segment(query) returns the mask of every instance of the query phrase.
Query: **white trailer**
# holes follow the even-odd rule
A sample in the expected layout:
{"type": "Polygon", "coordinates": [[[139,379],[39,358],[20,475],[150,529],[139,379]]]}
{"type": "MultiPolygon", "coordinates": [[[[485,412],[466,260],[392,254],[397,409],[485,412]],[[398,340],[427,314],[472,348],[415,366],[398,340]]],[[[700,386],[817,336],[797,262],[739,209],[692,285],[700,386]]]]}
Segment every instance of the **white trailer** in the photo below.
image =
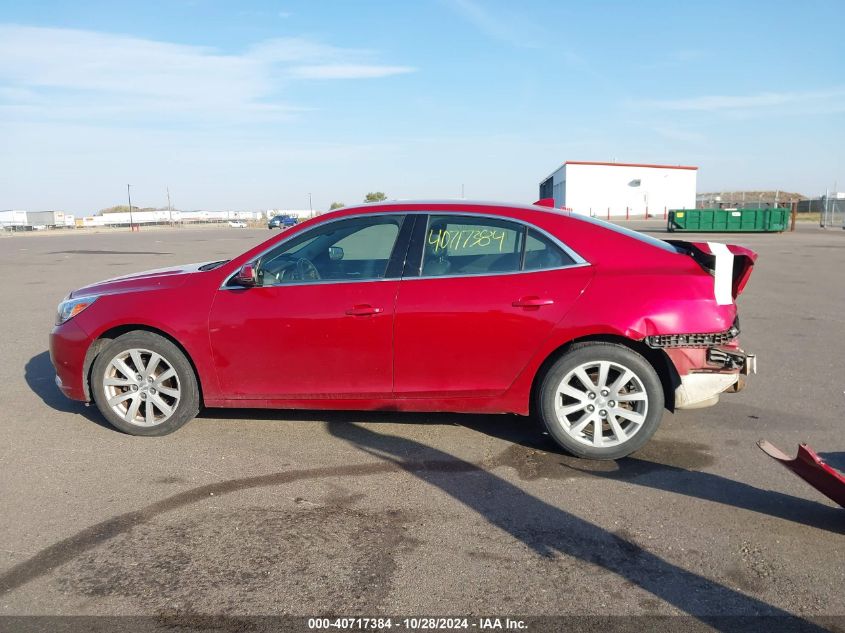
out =
{"type": "Polygon", "coordinates": [[[540,198],[554,198],[555,206],[569,208],[577,213],[601,217],[619,217],[628,215],[632,217],[660,216],[668,209],[694,209],[696,201],[696,181],[698,168],[694,166],[574,161],[568,161],[540,183],[540,198]]]}
{"type": "Polygon", "coordinates": [[[17,230],[25,228],[27,225],[27,212],[22,210],[4,210],[0,212],[0,228],[7,230],[17,230]]]}
{"type": "Polygon", "coordinates": [[[38,226],[49,227],[64,226],[64,212],[44,211],[27,211],[26,213],[27,225],[34,227],[38,226]]]}

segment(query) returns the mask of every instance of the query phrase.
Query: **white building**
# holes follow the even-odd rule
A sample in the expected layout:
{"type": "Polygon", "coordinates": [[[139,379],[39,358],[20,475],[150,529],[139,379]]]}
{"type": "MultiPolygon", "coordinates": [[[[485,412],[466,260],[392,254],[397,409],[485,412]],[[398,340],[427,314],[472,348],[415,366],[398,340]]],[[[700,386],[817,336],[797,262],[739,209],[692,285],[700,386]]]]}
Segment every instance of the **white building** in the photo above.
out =
{"type": "Polygon", "coordinates": [[[693,166],[567,161],[540,184],[540,198],[554,198],[556,207],[565,207],[582,214],[603,217],[608,216],[644,216],[647,210],[649,215],[662,216],[665,209],[694,209],[696,205],[696,178],[698,168],[693,166]]]}

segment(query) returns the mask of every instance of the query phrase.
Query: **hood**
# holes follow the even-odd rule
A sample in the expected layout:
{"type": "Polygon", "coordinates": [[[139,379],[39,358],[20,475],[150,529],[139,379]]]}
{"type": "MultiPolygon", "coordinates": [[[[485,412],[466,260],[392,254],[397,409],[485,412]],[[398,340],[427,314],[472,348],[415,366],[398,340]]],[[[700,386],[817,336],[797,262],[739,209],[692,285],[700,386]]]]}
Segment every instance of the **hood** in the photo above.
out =
{"type": "Polygon", "coordinates": [[[92,295],[109,294],[124,292],[178,287],[185,283],[188,275],[213,269],[226,262],[203,262],[150,270],[112,278],[82,287],[70,293],[69,298],[92,295]]]}

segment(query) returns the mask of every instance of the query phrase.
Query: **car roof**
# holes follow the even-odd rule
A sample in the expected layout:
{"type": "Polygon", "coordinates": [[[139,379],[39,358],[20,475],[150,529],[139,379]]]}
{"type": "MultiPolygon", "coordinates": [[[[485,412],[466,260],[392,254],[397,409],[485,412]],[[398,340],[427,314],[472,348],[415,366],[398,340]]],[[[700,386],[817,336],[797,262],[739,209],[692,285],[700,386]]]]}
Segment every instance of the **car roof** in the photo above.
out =
{"type": "Polygon", "coordinates": [[[491,207],[563,213],[570,213],[557,209],[531,204],[496,201],[457,199],[443,198],[445,199],[400,199],[352,205],[341,208],[335,211],[364,210],[414,206],[412,207],[438,207],[445,206],[466,208],[471,207],[491,207]]]}
{"type": "Polygon", "coordinates": [[[676,247],[658,238],[596,218],[561,209],[534,204],[460,199],[433,199],[429,200],[393,200],[353,205],[324,213],[306,222],[306,224],[350,216],[374,213],[400,212],[404,211],[485,214],[510,217],[517,220],[527,221],[550,232],[580,255],[592,262],[617,260],[612,245],[617,243],[621,248],[639,250],[646,246],[647,252],[655,250],[674,255],[679,252],[676,247]]]}
{"type": "MultiPolygon", "coordinates": [[[[591,217],[560,209],[533,204],[459,199],[434,199],[430,200],[393,200],[352,205],[320,214],[298,223],[295,231],[307,230],[324,222],[370,214],[414,212],[421,213],[459,213],[500,216],[532,224],[552,235],[581,257],[592,264],[611,265],[627,267],[637,261],[660,266],[673,263],[666,257],[678,255],[678,249],[672,245],[655,237],[591,217]]],[[[248,255],[254,255],[279,238],[273,236],[268,242],[257,246],[248,255]]]]}
{"type": "Polygon", "coordinates": [[[500,215],[524,215],[542,214],[537,218],[566,217],[579,217],[568,211],[530,204],[460,199],[428,199],[424,200],[393,200],[378,202],[357,204],[326,212],[314,219],[325,219],[370,213],[382,213],[394,211],[442,211],[500,215]]]}
{"type": "Polygon", "coordinates": [[[431,200],[395,200],[360,204],[342,208],[317,217],[352,215],[368,213],[408,210],[431,211],[456,211],[481,214],[488,213],[496,215],[503,212],[514,211],[525,220],[536,213],[535,219],[541,223],[545,220],[560,219],[576,221],[583,230],[589,231],[597,229],[611,232],[674,254],[678,249],[663,240],[632,229],[608,222],[602,219],[548,206],[533,204],[457,199],[433,199],[431,200]]]}

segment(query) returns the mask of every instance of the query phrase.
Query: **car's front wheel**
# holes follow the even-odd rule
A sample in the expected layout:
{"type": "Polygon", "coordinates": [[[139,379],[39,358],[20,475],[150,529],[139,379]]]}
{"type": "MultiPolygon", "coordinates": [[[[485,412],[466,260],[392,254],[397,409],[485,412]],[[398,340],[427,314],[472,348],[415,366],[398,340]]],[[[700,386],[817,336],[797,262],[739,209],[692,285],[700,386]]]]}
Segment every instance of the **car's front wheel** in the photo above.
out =
{"type": "Polygon", "coordinates": [[[182,351],[168,339],[150,332],[134,331],[120,336],[109,342],[100,352],[94,362],[91,375],[91,387],[95,403],[102,414],[116,428],[131,435],[158,436],[173,432],[195,417],[199,409],[199,390],[192,366],[182,351]]]}
{"type": "Polygon", "coordinates": [[[617,459],[628,455],[642,447],[655,432],[662,418],[664,405],[664,395],[660,379],[651,364],[641,355],[622,345],[607,343],[584,343],[575,345],[553,364],[544,377],[539,394],[539,411],[546,428],[555,441],[570,453],[582,457],[594,459],[617,459]]]}

